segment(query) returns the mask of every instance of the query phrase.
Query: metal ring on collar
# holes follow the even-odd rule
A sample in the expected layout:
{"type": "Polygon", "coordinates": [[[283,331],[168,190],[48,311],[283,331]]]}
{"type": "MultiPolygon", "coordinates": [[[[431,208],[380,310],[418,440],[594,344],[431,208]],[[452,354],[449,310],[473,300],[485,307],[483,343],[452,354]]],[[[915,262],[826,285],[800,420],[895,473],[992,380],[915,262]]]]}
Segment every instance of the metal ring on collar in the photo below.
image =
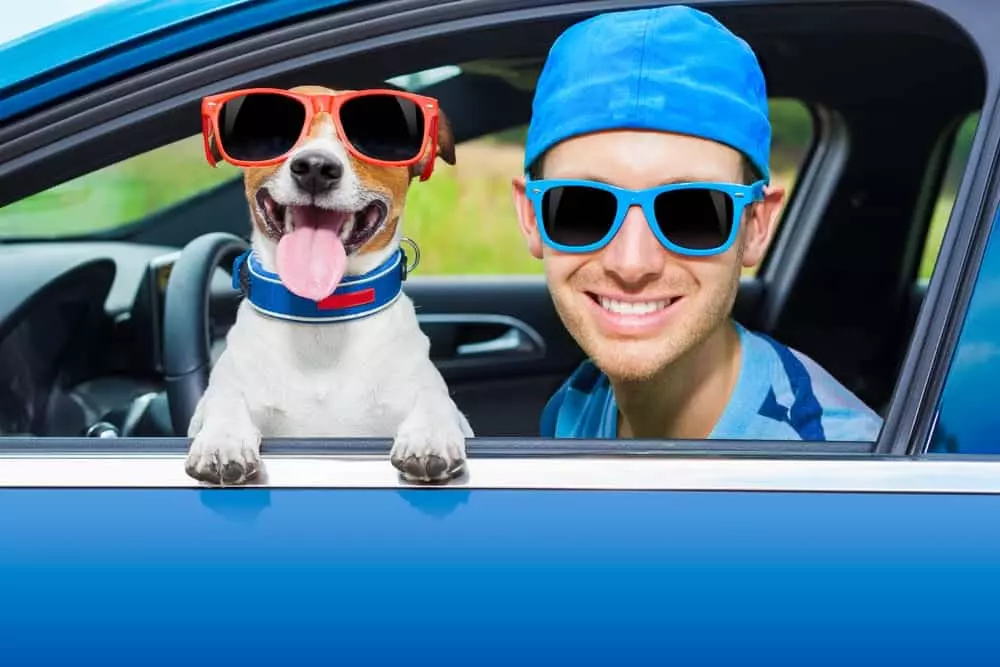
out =
{"type": "Polygon", "coordinates": [[[420,250],[416,242],[407,237],[401,237],[401,243],[405,243],[412,247],[414,252],[414,256],[412,264],[406,268],[406,275],[411,274],[416,269],[420,262],[420,250]]]}

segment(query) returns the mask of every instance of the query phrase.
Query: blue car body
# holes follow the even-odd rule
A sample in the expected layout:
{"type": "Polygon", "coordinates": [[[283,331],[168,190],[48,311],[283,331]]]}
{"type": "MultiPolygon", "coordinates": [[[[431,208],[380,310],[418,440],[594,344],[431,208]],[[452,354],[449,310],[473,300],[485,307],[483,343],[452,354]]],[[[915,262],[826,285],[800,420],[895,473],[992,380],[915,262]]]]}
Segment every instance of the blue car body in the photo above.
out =
{"type": "Polygon", "coordinates": [[[69,664],[88,657],[103,665],[425,664],[430,665],[556,664],[693,665],[994,664],[996,601],[1000,595],[1000,530],[991,519],[1000,508],[1000,498],[987,495],[597,491],[437,490],[30,490],[0,492],[0,583],[4,591],[0,648],[8,665],[69,664]]]}
{"type": "Polygon", "coordinates": [[[216,41],[242,35],[271,24],[347,3],[352,0],[187,0],[172,2],[153,0],[118,0],[105,6],[58,23],[0,46],[0,121],[93,85],[216,41]]]}
{"type": "MultiPolygon", "coordinates": [[[[936,414],[926,450],[875,458],[857,453],[783,457],[657,459],[637,478],[634,456],[472,457],[469,480],[439,489],[408,486],[396,480],[385,461],[316,467],[305,454],[274,455],[275,484],[237,489],[202,489],[182,473],[183,452],[99,454],[66,440],[62,452],[39,457],[28,444],[0,454],[0,665],[547,664],[996,665],[1000,594],[1000,412],[991,378],[1000,377],[1000,226],[992,152],[1000,126],[992,119],[1000,54],[986,45],[975,8],[939,1],[979,41],[991,81],[966,183],[981,183],[986,194],[955,209],[971,220],[944,247],[967,242],[971,252],[939,269],[931,294],[949,277],[968,281],[971,298],[957,305],[957,341],[943,360],[940,400],[922,409],[936,414]],[[973,211],[981,208],[988,227],[976,226],[973,211]]],[[[348,2],[332,0],[120,1],[0,47],[0,123],[24,117],[103,83],[211,44],[348,2]]],[[[978,5],[988,22],[1000,20],[1000,12],[978,5]]]]}

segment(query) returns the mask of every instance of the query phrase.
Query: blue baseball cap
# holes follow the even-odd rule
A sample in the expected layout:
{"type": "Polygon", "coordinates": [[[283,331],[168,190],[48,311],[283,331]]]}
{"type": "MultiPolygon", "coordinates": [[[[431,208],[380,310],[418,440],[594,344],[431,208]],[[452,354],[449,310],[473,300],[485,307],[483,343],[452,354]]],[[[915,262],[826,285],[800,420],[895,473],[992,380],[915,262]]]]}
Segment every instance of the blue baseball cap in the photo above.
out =
{"type": "Polygon", "coordinates": [[[753,50],[712,16],[683,5],[600,14],[569,27],[552,45],[536,86],[523,163],[526,170],[551,147],[568,138],[603,130],[624,129],[656,130],[697,136],[726,144],[742,152],[760,171],[766,181],[770,180],[769,162],[771,135],[766,88],[763,73],[753,50]]]}

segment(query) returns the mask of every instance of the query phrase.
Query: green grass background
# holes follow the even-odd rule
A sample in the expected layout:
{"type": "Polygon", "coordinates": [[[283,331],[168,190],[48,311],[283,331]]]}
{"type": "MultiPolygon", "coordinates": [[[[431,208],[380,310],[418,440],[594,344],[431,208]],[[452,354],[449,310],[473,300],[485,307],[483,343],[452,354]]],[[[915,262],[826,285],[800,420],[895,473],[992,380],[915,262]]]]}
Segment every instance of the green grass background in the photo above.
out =
{"type": "MultiPolygon", "coordinates": [[[[541,263],[529,255],[516,224],[510,188],[511,178],[520,173],[524,129],[518,129],[458,146],[458,162],[454,168],[439,161],[433,177],[427,182],[415,182],[409,193],[404,221],[405,233],[421,245],[420,275],[533,274],[542,272],[541,263]]],[[[61,237],[109,230],[135,221],[239,175],[239,171],[226,164],[212,169],[205,160],[200,137],[192,137],[92,173],[0,209],[0,238],[61,237]]],[[[775,181],[791,190],[812,135],[811,118],[803,106],[791,100],[774,100],[771,105],[773,132],[772,167],[775,181]]],[[[975,115],[962,125],[936,206],[918,277],[926,280],[932,271],[977,121],[975,115]]]]}

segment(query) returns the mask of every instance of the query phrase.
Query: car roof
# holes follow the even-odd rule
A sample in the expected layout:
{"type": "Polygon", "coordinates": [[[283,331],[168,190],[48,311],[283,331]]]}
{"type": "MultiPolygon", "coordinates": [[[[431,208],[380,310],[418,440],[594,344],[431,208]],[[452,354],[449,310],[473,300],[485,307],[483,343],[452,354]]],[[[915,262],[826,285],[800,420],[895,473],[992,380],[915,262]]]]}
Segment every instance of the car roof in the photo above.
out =
{"type": "Polygon", "coordinates": [[[283,21],[362,0],[171,0],[112,0],[95,7],[93,1],[83,13],[73,13],[72,3],[65,3],[61,11],[52,7],[52,23],[0,45],[0,121],[60,97],[149,64],[215,42],[283,21]]]}
{"type": "MultiPolygon", "coordinates": [[[[233,38],[250,35],[312,15],[322,14],[346,5],[378,5],[388,0],[170,0],[60,0],[46,3],[40,13],[53,17],[51,24],[0,45],[0,122],[9,121],[39,108],[126,75],[233,38]],[[80,13],[79,6],[98,6],[80,13]],[[66,10],[68,4],[76,5],[77,10],[66,10]]],[[[867,5],[875,9],[885,4],[879,0],[840,0],[843,5],[867,5]]],[[[723,6],[754,4],[756,0],[730,0],[718,3],[723,6]]],[[[909,0],[913,6],[937,4],[946,0],[909,0]]],[[[692,3],[698,6],[714,5],[716,0],[700,0],[692,3]]],[[[468,4],[485,7],[491,4],[488,0],[468,4]]],[[[546,0],[542,5],[559,4],[553,0],[546,0]]],[[[40,0],[22,0],[30,4],[40,0]]]]}

